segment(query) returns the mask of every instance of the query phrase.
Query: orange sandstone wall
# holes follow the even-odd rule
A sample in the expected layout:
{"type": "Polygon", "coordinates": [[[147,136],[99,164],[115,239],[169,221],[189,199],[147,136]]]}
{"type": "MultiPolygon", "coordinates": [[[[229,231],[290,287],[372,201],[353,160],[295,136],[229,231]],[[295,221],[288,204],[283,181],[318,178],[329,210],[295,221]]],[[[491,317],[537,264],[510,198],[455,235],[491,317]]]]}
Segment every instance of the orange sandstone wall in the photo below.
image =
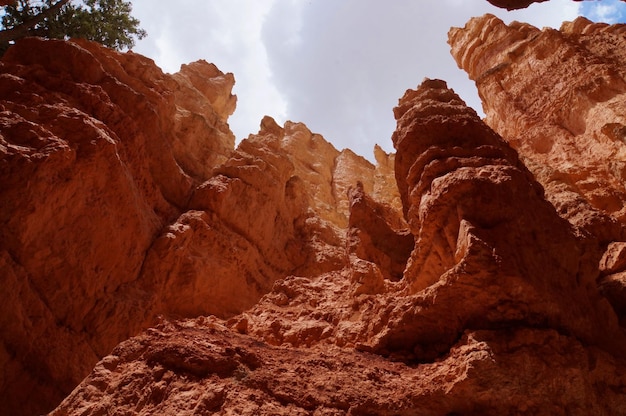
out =
{"type": "Polygon", "coordinates": [[[3,293],[0,317],[1,414],[40,414],[55,405],[118,343],[157,321],[156,316],[192,317],[210,314],[226,318],[253,306],[278,278],[299,270],[310,274],[338,267],[344,259],[331,253],[342,250],[348,217],[347,190],[359,176],[367,190],[392,203],[398,204],[393,182],[387,181],[391,156],[378,152],[382,165],[378,168],[348,150],[340,151],[299,123],[287,123],[284,129],[266,117],[258,134],[250,136],[236,148],[226,119],[234,111],[236,99],[231,93],[235,78],[202,61],[183,66],[176,75],[163,74],[150,59],[131,53],[118,53],[89,42],[46,41],[32,38],[20,41],[1,59],[0,90],[0,214],[1,222],[0,264],[3,293]]]}
{"type": "Polygon", "coordinates": [[[487,117],[483,122],[442,80],[427,80],[403,96],[396,107],[395,156],[375,148],[376,166],[349,150],[339,150],[300,123],[277,124],[270,116],[261,120],[259,132],[236,144],[226,121],[234,109],[233,77],[202,61],[183,66],[178,74],[164,75],[150,60],[132,53],[119,54],[92,43],[25,39],[10,49],[0,62],[0,234],[0,275],[3,297],[0,306],[0,414],[31,415],[53,409],[52,415],[147,414],[353,414],[626,414],[626,260],[623,117],[623,26],[595,25],[581,18],[557,31],[516,23],[507,26],[489,14],[449,32],[453,56],[477,83],[487,117]]]}

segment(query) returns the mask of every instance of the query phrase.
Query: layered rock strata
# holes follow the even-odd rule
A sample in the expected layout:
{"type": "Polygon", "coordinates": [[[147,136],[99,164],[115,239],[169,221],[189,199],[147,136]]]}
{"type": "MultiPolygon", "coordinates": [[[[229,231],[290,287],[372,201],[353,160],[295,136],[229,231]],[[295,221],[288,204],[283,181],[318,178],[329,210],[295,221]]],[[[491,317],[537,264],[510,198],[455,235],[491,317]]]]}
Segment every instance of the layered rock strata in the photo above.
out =
{"type": "Polygon", "coordinates": [[[182,70],[176,78],[164,75],[150,60],[134,54],[119,54],[87,42],[46,41],[27,38],[10,49],[2,59],[0,81],[0,140],[2,185],[0,189],[1,259],[3,297],[0,329],[2,333],[2,414],[32,414],[43,411],[69,391],[101,356],[109,352],[116,343],[134,334],[144,316],[135,299],[127,298],[122,288],[136,280],[141,273],[145,255],[158,233],[178,216],[202,177],[202,170],[185,170],[184,166],[216,165],[227,158],[235,142],[225,120],[234,108],[233,76],[219,72],[214,66],[201,62],[182,70]],[[195,86],[197,70],[203,72],[204,83],[215,83],[218,101],[204,95],[195,86]],[[176,97],[191,96],[205,103],[204,107],[184,107],[176,97]],[[204,151],[198,155],[182,152],[177,142],[183,140],[204,151]],[[203,133],[193,137],[183,134],[190,124],[203,133]],[[119,304],[119,312],[107,317],[98,311],[114,307],[119,304]],[[116,337],[100,336],[101,332],[117,332],[116,337]]]}
{"type": "MultiPolygon", "coordinates": [[[[543,196],[543,190],[506,142],[488,127],[442,81],[426,80],[416,91],[407,91],[395,111],[399,126],[394,134],[396,174],[406,213],[406,223],[392,205],[370,198],[361,183],[350,189],[348,237],[338,268],[277,279],[271,291],[249,310],[224,322],[214,317],[164,323],[118,346],[91,374],[52,415],[95,414],[119,409],[137,414],[193,412],[197,414],[515,414],[611,414],[626,409],[623,351],[626,341],[613,309],[600,295],[595,283],[599,258],[588,238],[560,216],[543,196]],[[401,277],[395,271],[400,260],[408,262],[401,277]]],[[[603,261],[607,270],[621,261],[618,251],[603,261]]]]}
{"type": "Polygon", "coordinates": [[[561,31],[548,28],[541,30],[524,23],[505,24],[495,16],[487,15],[469,21],[465,27],[452,29],[449,34],[452,53],[458,63],[476,83],[482,100],[487,122],[519,152],[533,173],[546,189],[549,198],[563,216],[606,241],[622,238],[626,196],[623,171],[625,145],[620,136],[621,127],[625,122],[619,106],[623,106],[625,88],[623,64],[625,57],[623,50],[625,25],[594,24],[583,18],[564,25],[561,31]]]}
{"type": "MultiPolygon", "coordinates": [[[[396,172],[400,192],[406,202],[408,224],[416,239],[416,245],[404,275],[408,292],[421,294],[411,303],[420,305],[399,321],[400,327],[388,326],[386,343],[404,345],[412,337],[421,344],[418,334],[423,331],[425,338],[441,332],[439,342],[446,338],[445,332],[458,326],[458,330],[447,335],[451,341],[460,335],[462,328],[477,326],[481,329],[518,326],[549,327],[574,336],[586,343],[598,342],[615,351],[610,344],[620,332],[613,311],[599,295],[595,283],[598,257],[594,255],[593,246],[557,215],[553,206],[545,201],[542,188],[518,159],[517,154],[450,90],[440,81],[425,81],[418,90],[407,92],[395,110],[398,127],[393,137],[396,150],[396,172]],[[446,304],[455,312],[447,324],[442,325],[440,307],[446,304]]],[[[433,348],[428,344],[420,348],[433,348]]]]}
{"type": "Polygon", "coordinates": [[[426,80],[415,90],[408,90],[395,109],[394,156],[375,148],[376,167],[347,149],[340,151],[298,122],[280,126],[270,117],[236,148],[226,120],[234,108],[233,77],[202,61],[185,66],[175,75],[165,75],[149,60],[134,54],[118,54],[91,43],[25,39],[10,49],[0,63],[0,146],[1,286],[5,288],[0,318],[0,414],[33,414],[47,411],[69,394],[51,415],[150,414],[573,414],[626,414],[626,336],[624,332],[626,250],[621,166],[622,26],[595,25],[580,19],[555,32],[517,23],[508,26],[488,15],[449,33],[454,56],[478,84],[487,117],[485,122],[440,80],[426,80]],[[582,66],[590,66],[597,78],[582,75],[582,66]]]}
{"type": "Polygon", "coordinates": [[[183,66],[178,74],[164,75],[151,60],[132,53],[120,54],[93,43],[24,39],[11,48],[2,59],[0,81],[1,223],[0,267],[3,291],[0,324],[2,339],[0,350],[0,414],[34,414],[50,410],[117,344],[157,321],[158,315],[181,318],[212,314],[226,319],[250,307],[271,288],[274,281],[292,273],[318,273],[341,266],[348,215],[347,189],[358,176],[367,191],[393,204],[400,203],[388,180],[393,158],[378,150],[379,168],[348,150],[341,152],[298,122],[279,127],[270,117],[263,120],[259,134],[251,136],[234,149],[234,137],[226,122],[237,100],[230,92],[235,78],[202,61],[183,66]]]}
{"type": "MultiPolygon", "coordinates": [[[[541,30],[524,23],[505,24],[495,16],[488,15],[468,21],[464,28],[453,28],[448,35],[455,60],[476,82],[488,123],[514,147],[546,191],[547,198],[557,209],[559,214],[598,239],[600,250],[606,250],[610,243],[625,241],[626,205],[626,145],[624,141],[626,128],[626,87],[624,67],[626,63],[626,25],[595,24],[582,17],[564,25],[560,31],[548,28],[541,30]]],[[[616,289],[622,280],[616,277],[606,288],[614,305],[623,304],[623,289],[616,289]]]]}

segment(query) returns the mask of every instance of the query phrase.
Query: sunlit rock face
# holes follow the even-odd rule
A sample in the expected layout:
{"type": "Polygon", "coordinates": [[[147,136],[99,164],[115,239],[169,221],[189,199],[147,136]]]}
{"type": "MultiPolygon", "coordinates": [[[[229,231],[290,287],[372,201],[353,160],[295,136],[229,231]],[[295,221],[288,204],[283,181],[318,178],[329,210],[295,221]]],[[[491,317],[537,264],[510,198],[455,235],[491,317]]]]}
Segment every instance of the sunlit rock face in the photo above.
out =
{"type": "Polygon", "coordinates": [[[621,26],[594,26],[580,19],[559,32],[519,24],[505,25],[490,15],[449,32],[453,55],[477,83],[485,104],[485,122],[440,80],[427,80],[401,97],[395,110],[394,155],[374,148],[376,166],[347,149],[341,151],[300,123],[277,124],[270,116],[261,120],[259,131],[236,144],[226,121],[236,105],[231,90],[235,78],[202,61],[183,66],[178,74],[164,75],[151,61],[133,53],[120,54],[91,43],[26,39],[10,49],[0,63],[0,144],[1,200],[0,281],[4,296],[0,312],[0,414],[31,415],[53,410],[52,415],[152,414],[323,415],[412,414],[554,415],[622,414],[626,412],[626,341],[624,332],[626,249],[619,182],[620,145],[621,26]],[[582,75],[583,63],[597,65],[599,81],[582,75]]]}
{"type": "MultiPolygon", "coordinates": [[[[163,323],[117,346],[52,414],[94,414],[114,409],[140,414],[193,412],[203,414],[234,412],[238,414],[470,414],[552,414],[564,411],[571,414],[614,413],[626,407],[623,355],[626,343],[613,308],[601,297],[595,282],[600,254],[593,242],[560,216],[545,199],[542,188],[520,161],[515,151],[439,80],[426,80],[415,90],[407,91],[395,111],[399,125],[393,137],[397,152],[394,162],[406,219],[391,204],[372,198],[358,182],[348,190],[347,236],[343,250],[332,251],[322,258],[338,256],[334,267],[293,274],[277,280],[270,291],[251,309],[226,321],[211,317],[163,323]],[[397,265],[406,262],[400,277],[397,265]]],[[[614,248],[613,255],[602,259],[603,270],[612,271],[622,261],[619,247],[614,248]]],[[[325,247],[342,240],[329,233],[332,227],[313,234],[325,237],[325,247]]],[[[287,132],[265,119],[265,130],[278,137],[287,132]]]]}
{"type": "Polygon", "coordinates": [[[163,227],[176,219],[186,205],[197,183],[205,179],[212,166],[226,160],[235,142],[225,120],[234,108],[235,97],[229,93],[234,81],[232,74],[224,74],[205,62],[197,62],[175,76],[164,75],[149,59],[133,54],[120,54],[87,42],[72,43],[27,38],[10,49],[2,59],[0,81],[0,175],[1,260],[3,299],[1,306],[2,356],[2,414],[39,414],[69,391],[87,373],[92,365],[118,342],[134,334],[146,320],[139,299],[128,297],[124,288],[136,281],[141,274],[146,253],[163,227]],[[215,84],[212,97],[194,86],[198,80],[188,68],[202,74],[204,84],[215,84]],[[194,96],[193,105],[186,106],[179,97],[194,96]],[[192,137],[184,134],[189,128],[200,132],[192,137]],[[185,145],[197,151],[183,152],[185,145]]]}
{"type": "Polygon", "coordinates": [[[340,151],[298,122],[279,127],[270,117],[262,120],[260,132],[242,141],[237,148],[226,120],[234,110],[236,98],[231,93],[235,78],[202,61],[183,66],[177,74],[165,75],[151,60],[132,53],[121,54],[88,42],[46,41],[32,38],[18,42],[2,59],[0,80],[1,226],[0,263],[3,292],[0,327],[2,333],[0,403],[1,414],[32,414],[45,412],[60,402],[113,346],[157,321],[157,316],[190,317],[212,314],[226,319],[254,305],[276,280],[292,273],[314,274],[343,267],[349,199],[346,191],[360,179],[367,191],[398,207],[399,198],[390,174],[393,157],[378,150],[379,168],[348,150],[340,151]]]}
{"type": "Polygon", "coordinates": [[[594,24],[583,18],[564,24],[561,31],[550,29],[539,30],[527,24],[513,23],[507,26],[496,17],[488,15],[470,20],[465,27],[451,29],[449,36],[453,56],[475,81],[482,99],[487,123],[514,147],[546,190],[548,198],[562,215],[573,223],[586,229],[605,242],[623,238],[624,230],[626,191],[624,184],[624,164],[626,160],[626,144],[623,139],[626,82],[623,64],[626,60],[624,51],[626,26],[594,24]]]}
{"type": "MultiPolygon", "coordinates": [[[[626,173],[626,122],[625,41],[626,25],[595,24],[583,18],[564,24],[561,30],[538,29],[526,24],[514,23],[508,26],[494,16],[471,19],[464,28],[453,28],[449,34],[449,42],[456,61],[475,81],[482,99],[487,123],[515,148],[546,191],[547,198],[557,209],[560,215],[598,239],[600,249],[604,251],[611,242],[625,240],[626,173]]],[[[624,304],[622,280],[616,277],[607,278],[612,283],[603,286],[613,305],[624,304]]]]}

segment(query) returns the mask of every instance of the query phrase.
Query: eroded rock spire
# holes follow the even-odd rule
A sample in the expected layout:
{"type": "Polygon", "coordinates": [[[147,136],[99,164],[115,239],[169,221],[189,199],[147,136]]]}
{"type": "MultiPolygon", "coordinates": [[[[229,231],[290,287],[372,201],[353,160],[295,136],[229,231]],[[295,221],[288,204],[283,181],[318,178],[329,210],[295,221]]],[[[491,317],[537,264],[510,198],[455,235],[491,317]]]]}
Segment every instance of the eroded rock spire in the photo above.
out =
{"type": "Polygon", "coordinates": [[[440,331],[440,342],[445,345],[467,329],[492,329],[500,327],[544,327],[566,332],[586,342],[598,342],[613,351],[623,340],[613,345],[620,333],[614,313],[602,300],[595,285],[596,271],[593,244],[580,237],[569,223],[560,218],[553,206],[544,199],[543,190],[519,160],[515,151],[497,134],[481,121],[442,80],[426,80],[415,90],[407,91],[395,110],[398,126],[393,138],[396,149],[396,174],[405,206],[406,219],[416,239],[416,246],[404,274],[407,290],[417,297],[410,299],[420,305],[409,312],[411,318],[405,317],[385,329],[388,347],[392,349],[409,342],[433,346],[433,335],[440,331]],[[455,310],[448,321],[444,310],[455,310]],[[420,342],[420,332],[429,342],[420,342]]]}

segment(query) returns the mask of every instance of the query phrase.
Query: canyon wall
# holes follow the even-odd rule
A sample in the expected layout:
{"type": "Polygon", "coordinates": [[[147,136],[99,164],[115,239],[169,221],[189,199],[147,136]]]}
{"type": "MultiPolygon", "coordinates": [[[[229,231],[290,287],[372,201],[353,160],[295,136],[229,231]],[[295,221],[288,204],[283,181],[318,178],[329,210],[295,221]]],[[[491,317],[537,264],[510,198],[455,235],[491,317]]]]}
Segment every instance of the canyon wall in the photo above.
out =
{"type": "Polygon", "coordinates": [[[259,131],[236,144],[226,121],[235,108],[234,77],[203,61],[183,66],[177,74],[163,74],[151,60],[135,54],[114,52],[93,43],[25,39],[14,45],[0,61],[1,285],[0,414],[31,415],[53,410],[52,415],[150,414],[327,415],[408,414],[576,414],[626,414],[626,250],[624,100],[624,28],[576,20],[559,31],[503,22],[487,14],[449,32],[452,55],[478,86],[486,116],[484,121],[440,80],[428,80],[403,95],[395,109],[394,156],[375,148],[376,166],[349,150],[339,150],[300,123],[277,124],[270,116],[261,120],[259,131]]]}
{"type": "Polygon", "coordinates": [[[597,241],[565,220],[545,198],[543,189],[506,141],[482,122],[443,81],[426,80],[415,90],[408,90],[394,111],[399,124],[393,138],[396,149],[395,172],[406,214],[370,196],[362,183],[349,189],[349,216],[345,247],[327,254],[335,266],[277,279],[269,293],[250,309],[227,320],[210,317],[164,322],[117,346],[51,415],[100,414],[113,411],[137,414],[271,414],[275,415],[462,414],[615,414],[626,410],[624,364],[626,337],[614,311],[595,285],[600,257],[597,241]],[[400,262],[405,266],[402,275],[395,273],[400,262]]]}
{"type": "MultiPolygon", "coordinates": [[[[547,198],[563,217],[598,240],[599,247],[609,258],[624,247],[626,215],[626,87],[624,65],[626,61],[626,24],[611,25],[594,23],[582,17],[564,24],[560,31],[548,28],[541,30],[517,21],[508,26],[494,16],[489,15],[470,20],[464,28],[453,28],[448,35],[452,53],[460,67],[476,82],[488,124],[519,152],[522,159],[545,189],[547,198]]],[[[622,272],[624,265],[614,263],[611,268],[602,267],[601,286],[624,320],[625,282],[622,272]]]]}
{"type": "Polygon", "coordinates": [[[226,319],[254,305],[278,278],[297,272],[314,274],[338,267],[342,257],[329,253],[341,252],[348,215],[347,191],[355,177],[361,178],[366,190],[394,204],[391,157],[378,150],[379,169],[349,150],[340,151],[301,124],[289,122],[282,128],[270,118],[263,119],[259,133],[246,139],[236,148],[226,119],[234,111],[236,98],[231,93],[234,77],[203,61],[185,65],[174,75],[163,74],[150,59],[131,53],[121,54],[86,41],[69,42],[26,39],[13,46],[2,59],[0,80],[1,222],[0,268],[4,295],[0,313],[1,353],[0,414],[41,414],[60,402],[116,344],[157,322],[159,316],[184,318],[212,314],[226,319]]]}

